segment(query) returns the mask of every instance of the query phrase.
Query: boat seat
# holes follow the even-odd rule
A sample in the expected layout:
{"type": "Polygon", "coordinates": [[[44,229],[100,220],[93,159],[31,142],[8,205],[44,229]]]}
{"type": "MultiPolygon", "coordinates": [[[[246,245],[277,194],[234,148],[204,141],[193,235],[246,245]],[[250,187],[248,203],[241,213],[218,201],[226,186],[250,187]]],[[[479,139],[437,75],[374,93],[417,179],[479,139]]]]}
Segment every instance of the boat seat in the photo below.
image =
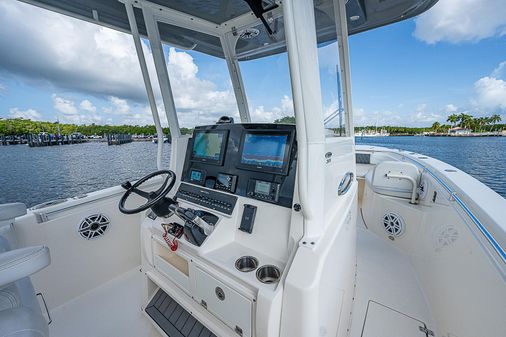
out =
{"type": "Polygon", "coordinates": [[[50,264],[50,256],[48,247],[39,246],[14,249],[15,245],[13,224],[14,217],[26,214],[26,207],[15,204],[13,209],[9,209],[4,205],[0,205],[0,218],[2,222],[0,229],[0,337],[45,337],[49,335],[47,323],[43,315],[32,284],[28,276],[44,268],[50,264]]]}
{"type": "Polygon", "coordinates": [[[379,194],[407,199],[410,199],[414,188],[416,189],[420,180],[420,173],[417,167],[411,163],[400,161],[384,161],[377,164],[375,168],[367,173],[365,177],[367,183],[374,192],[379,194]],[[413,182],[415,182],[415,186],[413,186],[413,182]]]}

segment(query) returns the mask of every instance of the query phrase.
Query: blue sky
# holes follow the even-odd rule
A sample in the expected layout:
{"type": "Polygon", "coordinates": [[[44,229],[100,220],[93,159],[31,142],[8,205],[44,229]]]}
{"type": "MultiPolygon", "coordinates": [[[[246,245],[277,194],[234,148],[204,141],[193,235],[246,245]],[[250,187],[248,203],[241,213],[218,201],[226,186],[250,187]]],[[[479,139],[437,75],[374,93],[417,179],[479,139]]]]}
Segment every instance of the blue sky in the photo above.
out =
{"type": "MultiPolygon", "coordinates": [[[[498,113],[506,120],[506,7],[501,0],[441,0],[436,6],[420,17],[350,37],[350,49],[355,121],[357,125],[396,125],[425,126],[437,121],[444,122],[449,113],[466,112],[477,116],[498,113]]],[[[0,118],[21,117],[43,120],[79,123],[122,124],[151,124],[151,119],[131,37],[125,34],[76,20],[12,0],[0,3],[0,18],[4,28],[0,33],[0,118]]],[[[181,124],[187,126],[214,122],[221,114],[238,115],[225,61],[198,53],[172,49],[167,46],[165,50],[181,124]]],[[[293,113],[286,53],[240,64],[253,121],[269,121],[293,113]]],[[[335,72],[337,47],[333,44],[319,50],[324,109],[327,114],[335,109],[337,96],[335,72]]],[[[151,72],[153,69],[149,47],[144,45],[151,72]]],[[[158,103],[161,108],[160,96],[157,92],[158,103]]]]}

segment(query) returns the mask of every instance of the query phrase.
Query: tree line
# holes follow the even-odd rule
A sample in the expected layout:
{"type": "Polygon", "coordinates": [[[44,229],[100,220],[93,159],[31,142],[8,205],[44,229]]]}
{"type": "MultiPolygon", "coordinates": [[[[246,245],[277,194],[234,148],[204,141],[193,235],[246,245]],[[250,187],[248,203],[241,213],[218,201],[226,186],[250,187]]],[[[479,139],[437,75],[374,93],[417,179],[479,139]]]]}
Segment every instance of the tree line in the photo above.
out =
{"type": "MultiPolygon", "coordinates": [[[[430,127],[414,127],[392,126],[374,126],[372,125],[356,127],[354,129],[355,132],[361,132],[367,130],[382,129],[392,135],[413,135],[431,131],[438,132],[442,132],[446,133],[450,128],[458,126],[470,129],[476,132],[487,132],[498,131],[506,129],[506,124],[498,124],[502,119],[500,115],[494,114],[489,117],[478,117],[476,118],[471,115],[465,113],[448,115],[447,122],[452,123],[449,125],[436,122],[430,127]]],[[[290,116],[289,116],[274,120],[274,123],[289,124],[295,124],[295,117],[290,116]]]]}
{"type": "Polygon", "coordinates": [[[431,129],[435,132],[447,132],[451,127],[455,127],[457,126],[475,131],[476,132],[491,132],[501,130],[505,128],[505,125],[501,124],[496,124],[502,121],[501,115],[495,114],[489,116],[479,117],[475,117],[471,115],[464,113],[460,114],[452,114],[448,116],[447,121],[452,125],[442,125],[438,122],[433,123],[431,129]]]}
{"type": "MultiPolygon", "coordinates": [[[[0,119],[0,135],[12,135],[35,134],[43,132],[66,135],[78,132],[86,136],[110,134],[155,135],[156,130],[154,125],[146,125],[142,126],[136,125],[96,125],[98,124],[81,125],[42,121],[33,121],[29,119],[18,118],[14,119],[0,119]]],[[[191,133],[193,129],[181,128],[181,133],[186,134],[191,133]]],[[[163,128],[164,134],[170,135],[169,128],[163,128]]]]}

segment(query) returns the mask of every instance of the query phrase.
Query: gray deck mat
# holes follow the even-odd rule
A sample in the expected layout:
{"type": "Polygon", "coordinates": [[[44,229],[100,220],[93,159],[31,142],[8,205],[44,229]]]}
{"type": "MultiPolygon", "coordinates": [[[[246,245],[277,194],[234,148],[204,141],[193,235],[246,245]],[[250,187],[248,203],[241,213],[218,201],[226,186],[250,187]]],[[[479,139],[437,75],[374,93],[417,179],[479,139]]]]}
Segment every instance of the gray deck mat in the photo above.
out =
{"type": "Polygon", "coordinates": [[[146,313],[152,318],[169,337],[217,337],[168,295],[163,290],[159,289],[155,296],[154,296],[145,309],[146,313]]]}

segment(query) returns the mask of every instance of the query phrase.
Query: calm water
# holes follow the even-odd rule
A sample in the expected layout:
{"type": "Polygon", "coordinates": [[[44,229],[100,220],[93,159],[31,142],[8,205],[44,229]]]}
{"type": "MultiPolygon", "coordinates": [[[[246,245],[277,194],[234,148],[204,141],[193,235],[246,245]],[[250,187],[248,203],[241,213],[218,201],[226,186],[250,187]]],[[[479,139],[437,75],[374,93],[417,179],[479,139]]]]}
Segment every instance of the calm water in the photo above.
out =
{"type": "MultiPolygon", "coordinates": [[[[22,145],[12,146],[0,146],[0,203],[19,201],[31,206],[46,201],[74,196],[117,185],[125,181],[141,177],[156,170],[156,145],[149,142],[136,142],[119,146],[109,146],[105,143],[91,143],[39,148],[31,148],[22,145]]],[[[357,138],[357,143],[392,147],[425,154],[440,159],[469,173],[489,186],[506,198],[506,137],[478,138],[392,137],[378,137],[376,138],[357,138]]],[[[170,147],[166,144],[164,161],[168,164],[170,147]]]]}
{"type": "MultiPolygon", "coordinates": [[[[19,201],[31,206],[50,200],[75,196],[85,193],[117,185],[125,181],[141,177],[156,170],[156,151],[157,145],[150,142],[134,142],[117,146],[109,146],[105,143],[91,143],[35,148],[30,148],[24,145],[0,146],[0,203],[19,201]]],[[[165,161],[168,165],[170,146],[165,144],[165,161]]]]}
{"type": "Polygon", "coordinates": [[[420,153],[439,159],[464,171],[487,185],[505,198],[506,198],[506,137],[463,137],[459,138],[449,137],[367,137],[362,138],[356,137],[356,143],[389,147],[420,153]]]}

